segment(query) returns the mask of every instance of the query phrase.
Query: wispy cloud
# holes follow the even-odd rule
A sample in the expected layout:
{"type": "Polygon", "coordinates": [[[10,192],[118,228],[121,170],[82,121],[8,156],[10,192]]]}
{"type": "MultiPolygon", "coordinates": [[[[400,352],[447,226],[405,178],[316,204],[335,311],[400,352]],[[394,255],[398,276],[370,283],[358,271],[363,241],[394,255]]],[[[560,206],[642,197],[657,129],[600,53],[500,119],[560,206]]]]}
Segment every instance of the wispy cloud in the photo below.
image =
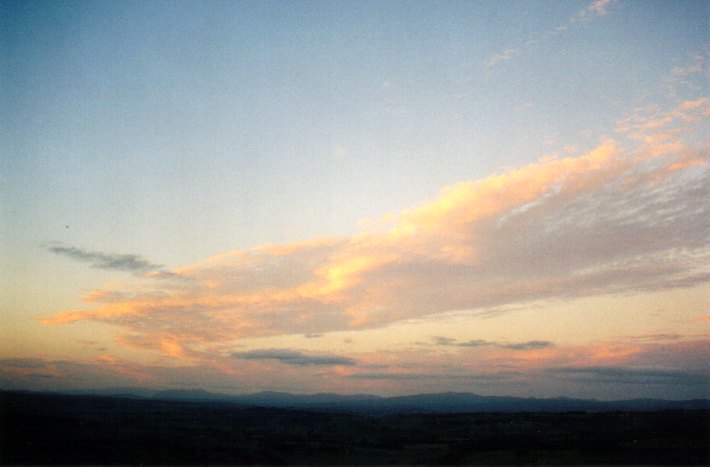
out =
{"type": "Polygon", "coordinates": [[[285,364],[303,366],[311,365],[322,366],[328,366],[339,365],[352,366],[357,364],[357,361],[351,358],[329,354],[317,354],[315,355],[305,354],[301,352],[287,349],[263,349],[231,354],[235,358],[250,360],[275,360],[285,364]]]}
{"type": "Polygon", "coordinates": [[[508,61],[512,59],[520,53],[520,49],[516,48],[510,48],[502,52],[494,55],[489,58],[486,62],[486,67],[493,67],[503,62],[508,61]]]}
{"type": "Polygon", "coordinates": [[[562,24],[558,25],[547,31],[532,36],[521,46],[511,47],[488,58],[484,64],[486,68],[491,68],[511,60],[534,46],[545,42],[559,35],[569,32],[580,25],[606,15],[610,6],[616,1],[614,0],[595,0],[586,7],[580,10],[566,21],[562,24]]]}
{"type": "Polygon", "coordinates": [[[121,254],[97,252],[59,244],[50,244],[47,248],[50,252],[70,258],[77,261],[87,263],[92,267],[99,269],[125,271],[141,273],[157,270],[161,268],[161,265],[153,264],[144,259],[139,256],[131,254],[121,254]]]}
{"type": "Polygon", "coordinates": [[[603,16],[607,13],[608,7],[616,1],[614,0],[596,0],[589,5],[589,6],[582,10],[577,14],[577,17],[587,20],[591,18],[603,16]]]}

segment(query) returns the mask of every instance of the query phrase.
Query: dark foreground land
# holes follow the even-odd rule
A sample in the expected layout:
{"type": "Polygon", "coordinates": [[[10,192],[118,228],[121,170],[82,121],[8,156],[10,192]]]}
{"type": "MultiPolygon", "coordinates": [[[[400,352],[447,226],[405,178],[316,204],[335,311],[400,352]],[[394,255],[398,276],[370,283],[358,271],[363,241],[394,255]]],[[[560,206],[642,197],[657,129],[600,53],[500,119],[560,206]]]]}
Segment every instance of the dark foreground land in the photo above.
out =
{"type": "Polygon", "coordinates": [[[663,464],[710,465],[709,431],[710,410],[680,410],[645,412],[615,412],[408,414],[377,416],[330,412],[242,407],[218,402],[187,402],[90,396],[74,396],[0,391],[0,462],[4,464],[382,464],[663,464]]]}

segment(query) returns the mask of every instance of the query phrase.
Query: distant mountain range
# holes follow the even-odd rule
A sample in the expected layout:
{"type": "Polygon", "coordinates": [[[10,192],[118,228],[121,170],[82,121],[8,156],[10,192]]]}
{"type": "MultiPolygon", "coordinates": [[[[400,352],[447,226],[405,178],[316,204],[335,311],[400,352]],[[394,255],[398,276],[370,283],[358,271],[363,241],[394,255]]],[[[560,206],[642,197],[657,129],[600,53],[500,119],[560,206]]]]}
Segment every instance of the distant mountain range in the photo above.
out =
{"type": "Polygon", "coordinates": [[[244,395],[229,395],[208,392],[200,389],[184,390],[179,389],[156,391],[138,388],[114,388],[112,389],[67,391],[67,394],[98,395],[161,400],[214,402],[250,407],[284,408],[358,413],[380,415],[400,413],[450,413],[473,412],[554,412],[587,411],[593,412],[608,411],[638,411],[684,409],[699,409],[710,410],[710,400],[706,399],[683,400],[679,401],[659,399],[635,399],[612,401],[601,401],[593,399],[576,399],[563,397],[553,398],[528,398],[497,396],[483,396],[471,393],[451,392],[390,397],[383,397],[363,394],[345,395],[322,393],[304,395],[267,391],[244,395]]]}

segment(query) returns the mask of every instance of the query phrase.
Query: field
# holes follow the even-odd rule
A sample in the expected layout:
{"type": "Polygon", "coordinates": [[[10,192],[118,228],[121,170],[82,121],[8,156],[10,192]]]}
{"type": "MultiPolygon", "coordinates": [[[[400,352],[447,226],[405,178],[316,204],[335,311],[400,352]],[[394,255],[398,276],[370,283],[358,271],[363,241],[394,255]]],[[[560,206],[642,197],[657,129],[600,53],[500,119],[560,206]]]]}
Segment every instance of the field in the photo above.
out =
{"type": "Polygon", "coordinates": [[[376,416],[345,413],[247,407],[215,402],[185,402],[130,398],[57,395],[0,391],[0,461],[4,464],[396,464],[687,464],[706,465],[710,463],[709,435],[710,411],[684,410],[641,412],[613,412],[408,414],[376,416]]]}

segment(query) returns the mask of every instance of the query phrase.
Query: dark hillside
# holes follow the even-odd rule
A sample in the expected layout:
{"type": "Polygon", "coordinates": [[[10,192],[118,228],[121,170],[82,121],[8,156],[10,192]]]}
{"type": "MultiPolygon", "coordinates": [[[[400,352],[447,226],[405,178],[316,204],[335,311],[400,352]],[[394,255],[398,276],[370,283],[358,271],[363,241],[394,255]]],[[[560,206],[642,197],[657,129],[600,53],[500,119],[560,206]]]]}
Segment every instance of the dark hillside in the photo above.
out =
{"type": "Polygon", "coordinates": [[[7,464],[437,464],[682,464],[707,465],[710,461],[708,443],[710,411],[682,410],[643,412],[564,412],[405,414],[376,416],[317,411],[241,407],[214,401],[193,402],[93,396],[76,396],[12,392],[0,392],[0,462],[7,464]]]}

